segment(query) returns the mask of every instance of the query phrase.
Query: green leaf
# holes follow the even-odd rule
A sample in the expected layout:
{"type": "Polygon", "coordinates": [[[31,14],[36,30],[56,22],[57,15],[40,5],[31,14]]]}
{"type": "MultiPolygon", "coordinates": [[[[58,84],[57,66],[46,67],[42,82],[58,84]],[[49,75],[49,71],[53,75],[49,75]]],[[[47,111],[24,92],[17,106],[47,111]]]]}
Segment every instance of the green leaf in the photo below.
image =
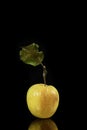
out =
{"type": "Polygon", "coordinates": [[[33,66],[37,66],[37,65],[41,64],[44,58],[44,56],[43,51],[39,51],[39,45],[34,43],[33,43],[29,45],[24,47],[20,50],[20,58],[24,63],[29,64],[33,66]]]}

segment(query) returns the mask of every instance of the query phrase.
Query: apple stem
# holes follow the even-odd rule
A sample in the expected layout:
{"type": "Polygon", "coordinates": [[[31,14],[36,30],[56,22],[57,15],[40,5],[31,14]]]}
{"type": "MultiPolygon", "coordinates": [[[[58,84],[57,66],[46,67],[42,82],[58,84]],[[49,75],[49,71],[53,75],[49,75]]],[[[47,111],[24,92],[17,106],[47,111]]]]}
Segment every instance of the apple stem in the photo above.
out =
{"type": "Polygon", "coordinates": [[[42,62],[41,64],[43,68],[43,76],[44,84],[46,84],[46,76],[47,72],[45,64],[44,66],[42,62]]]}

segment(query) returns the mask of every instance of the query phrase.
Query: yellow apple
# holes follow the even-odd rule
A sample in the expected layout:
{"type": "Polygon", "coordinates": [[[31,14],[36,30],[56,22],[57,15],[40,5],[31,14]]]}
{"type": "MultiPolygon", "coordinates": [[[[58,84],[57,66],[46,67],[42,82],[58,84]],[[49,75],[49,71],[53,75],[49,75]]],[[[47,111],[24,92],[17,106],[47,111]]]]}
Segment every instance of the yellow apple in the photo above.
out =
{"type": "Polygon", "coordinates": [[[26,99],[28,108],[32,115],[36,116],[34,117],[43,118],[51,118],[49,117],[53,116],[57,109],[59,104],[59,93],[57,89],[53,86],[52,85],[48,85],[40,83],[36,84],[35,84],[30,87],[27,92],[26,99]]]}
{"type": "Polygon", "coordinates": [[[58,128],[54,121],[50,120],[52,119],[39,120],[38,119],[34,121],[29,125],[28,130],[58,130],[58,128]]]}

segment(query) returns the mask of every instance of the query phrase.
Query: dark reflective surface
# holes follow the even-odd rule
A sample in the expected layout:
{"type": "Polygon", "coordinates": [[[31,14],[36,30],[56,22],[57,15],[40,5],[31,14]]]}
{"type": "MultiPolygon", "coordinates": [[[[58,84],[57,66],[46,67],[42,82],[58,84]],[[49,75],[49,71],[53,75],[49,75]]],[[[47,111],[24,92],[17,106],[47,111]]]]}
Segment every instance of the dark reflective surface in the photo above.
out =
{"type": "Polygon", "coordinates": [[[31,124],[29,124],[28,130],[58,130],[58,127],[53,120],[49,119],[37,119],[33,121],[32,120],[31,124]]]}

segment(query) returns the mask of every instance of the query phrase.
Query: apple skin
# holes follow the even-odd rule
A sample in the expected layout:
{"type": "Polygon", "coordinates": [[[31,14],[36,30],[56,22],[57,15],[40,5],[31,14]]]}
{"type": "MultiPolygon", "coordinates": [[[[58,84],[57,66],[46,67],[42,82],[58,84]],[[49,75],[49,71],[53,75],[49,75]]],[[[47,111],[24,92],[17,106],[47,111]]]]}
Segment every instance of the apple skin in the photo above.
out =
{"type": "Polygon", "coordinates": [[[27,103],[28,108],[32,115],[39,118],[51,118],[49,117],[53,116],[57,109],[59,104],[59,93],[57,89],[53,86],[51,85],[47,85],[40,83],[32,85],[29,89],[28,89],[26,97],[27,103]]]}
{"type": "Polygon", "coordinates": [[[58,130],[58,128],[54,121],[50,119],[37,119],[33,121],[31,121],[33,122],[29,125],[28,130],[58,130]]]}

